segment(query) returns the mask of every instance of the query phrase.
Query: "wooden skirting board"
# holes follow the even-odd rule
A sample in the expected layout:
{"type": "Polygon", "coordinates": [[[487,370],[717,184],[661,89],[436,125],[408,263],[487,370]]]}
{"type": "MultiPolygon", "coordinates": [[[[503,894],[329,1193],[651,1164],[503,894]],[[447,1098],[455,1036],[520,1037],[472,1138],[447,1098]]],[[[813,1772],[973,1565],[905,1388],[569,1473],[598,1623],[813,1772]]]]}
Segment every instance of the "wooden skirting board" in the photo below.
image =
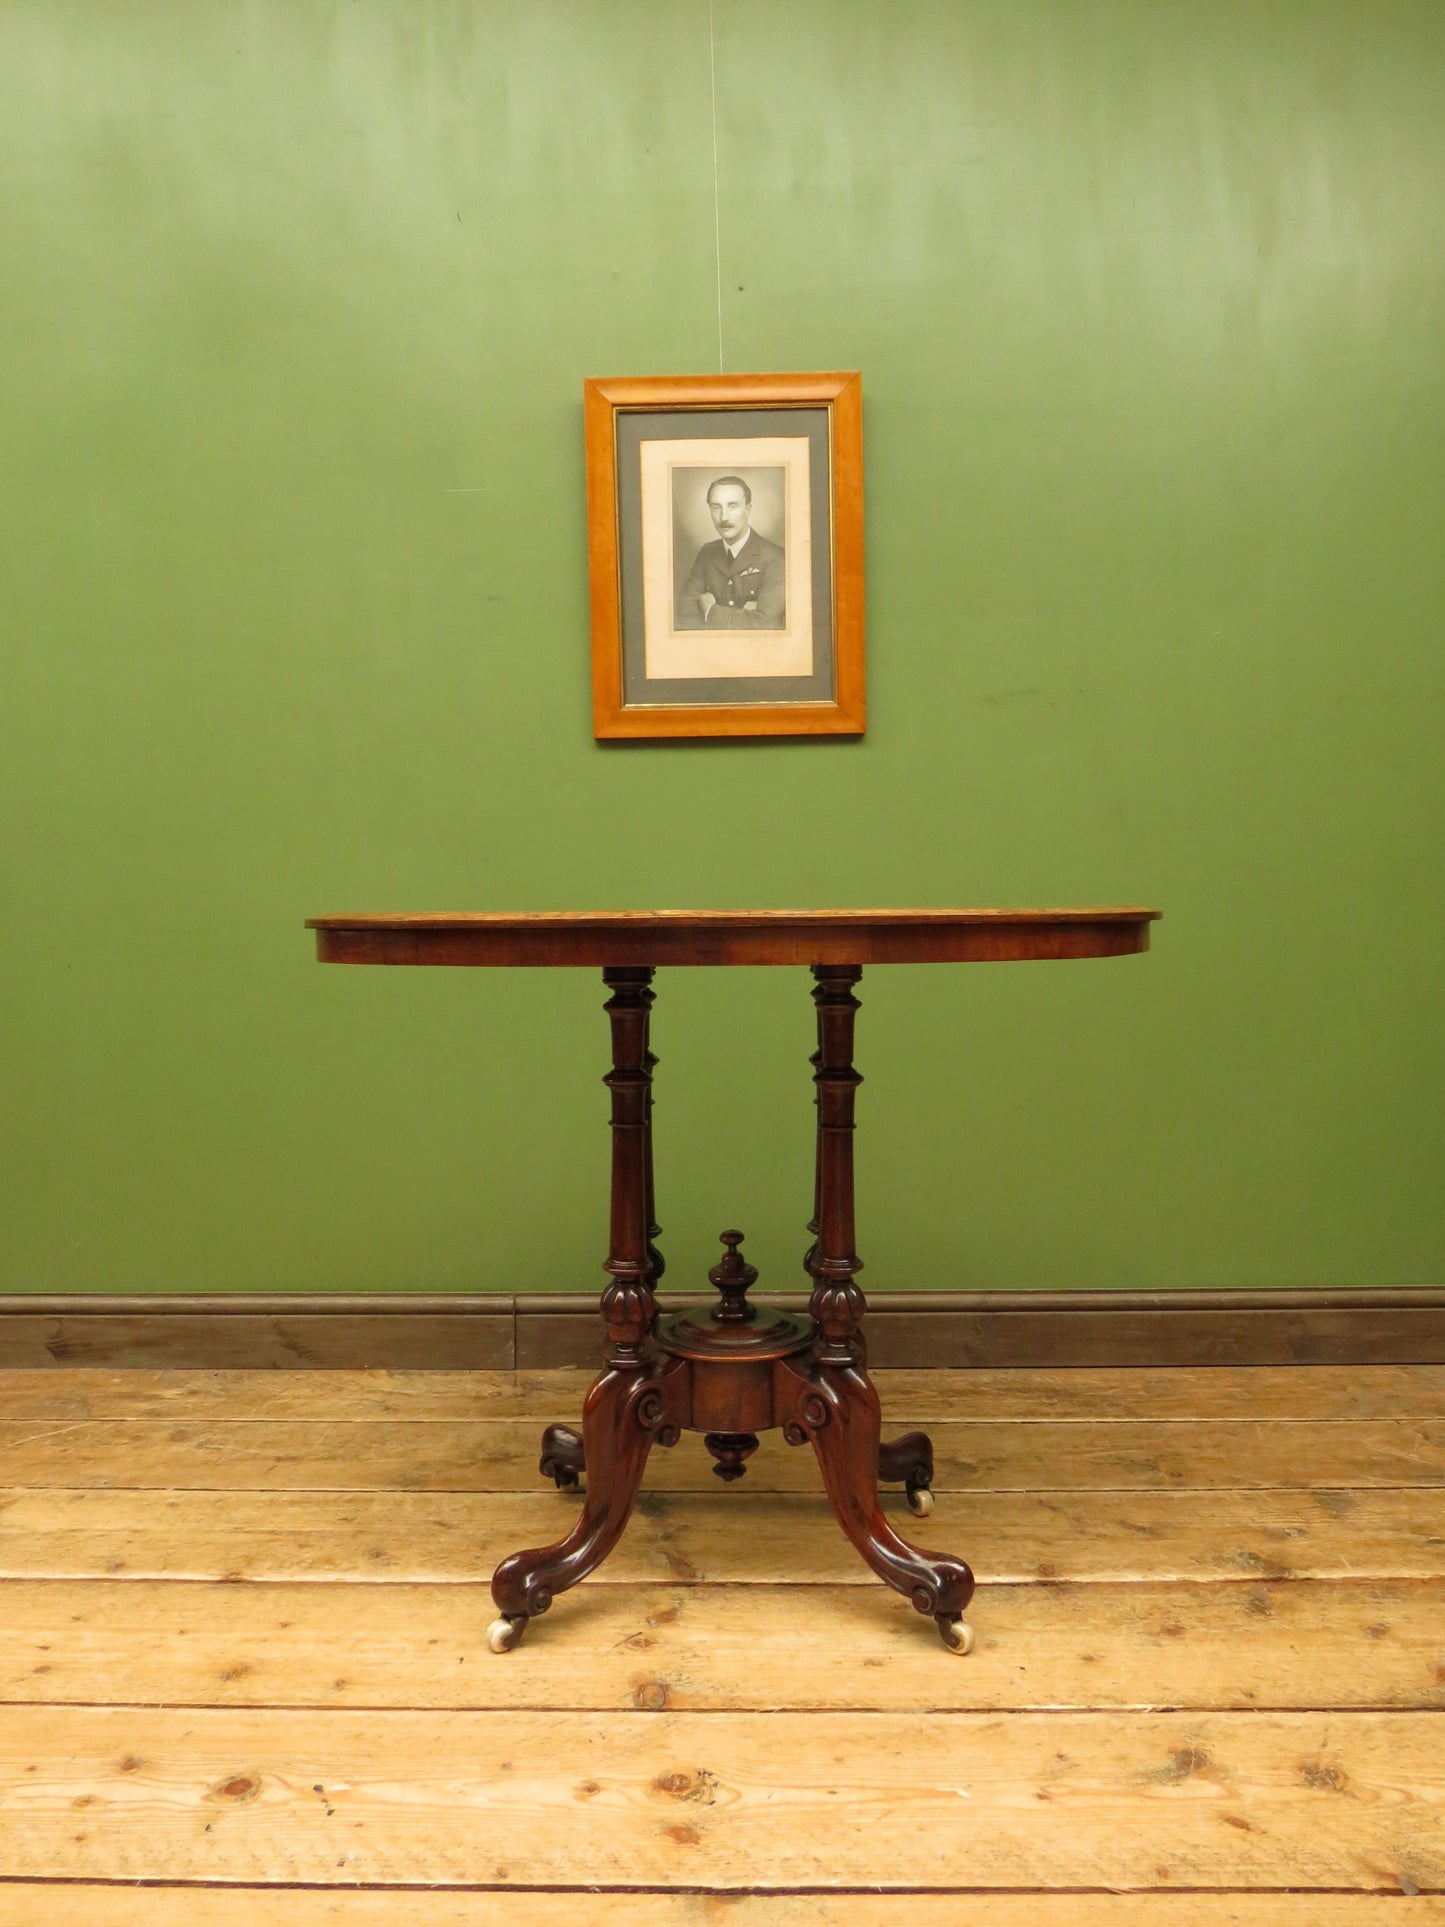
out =
{"type": "MultiPolygon", "coordinates": [[[[603,1340],[595,1300],[582,1295],[308,1295],[280,1294],[0,1297],[0,1367],[95,1365],[211,1369],[509,1370],[597,1364],[603,1340]]],[[[1150,1366],[1445,1363],[1445,1287],[1370,1290],[879,1293],[871,1302],[867,1323],[871,1363],[879,1367],[1150,1366]]],[[[803,1310],[804,1294],[759,1295],[759,1302],[803,1310]]],[[[703,1295],[664,1293],[667,1307],[709,1302],[703,1295]]]]}

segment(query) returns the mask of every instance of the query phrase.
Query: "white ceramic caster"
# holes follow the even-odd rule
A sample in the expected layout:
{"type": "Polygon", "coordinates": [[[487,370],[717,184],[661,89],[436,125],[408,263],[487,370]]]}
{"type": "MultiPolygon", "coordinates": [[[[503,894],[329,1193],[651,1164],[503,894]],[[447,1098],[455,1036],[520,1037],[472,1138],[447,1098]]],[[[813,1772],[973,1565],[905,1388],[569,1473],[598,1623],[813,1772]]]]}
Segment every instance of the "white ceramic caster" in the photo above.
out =
{"type": "Polygon", "coordinates": [[[917,1517],[928,1517],[934,1509],[934,1499],[931,1490],[926,1487],[919,1487],[908,1490],[907,1496],[910,1509],[917,1517]]]}
{"type": "Polygon", "coordinates": [[[974,1647],[974,1636],[972,1628],[961,1617],[950,1620],[939,1620],[940,1633],[946,1647],[951,1651],[963,1655],[968,1654],[974,1647]]]}
{"type": "Polygon", "coordinates": [[[513,1649],[519,1643],[526,1621],[500,1617],[488,1627],[487,1642],[491,1652],[501,1654],[513,1649]]]}

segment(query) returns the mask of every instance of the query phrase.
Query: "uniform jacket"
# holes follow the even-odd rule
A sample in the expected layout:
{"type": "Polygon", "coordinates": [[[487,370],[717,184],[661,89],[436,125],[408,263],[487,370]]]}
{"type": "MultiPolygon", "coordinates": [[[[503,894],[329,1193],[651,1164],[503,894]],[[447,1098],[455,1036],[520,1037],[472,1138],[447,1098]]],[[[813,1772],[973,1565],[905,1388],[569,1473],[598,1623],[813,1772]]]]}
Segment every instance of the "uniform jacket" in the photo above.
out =
{"type": "Polygon", "coordinates": [[[735,558],[720,539],[702,546],[678,598],[678,619],[680,628],[721,627],[781,631],[785,626],[785,565],[783,549],[751,529],[735,558]],[[711,593],[717,600],[704,618],[699,600],[704,593],[711,593]]]}

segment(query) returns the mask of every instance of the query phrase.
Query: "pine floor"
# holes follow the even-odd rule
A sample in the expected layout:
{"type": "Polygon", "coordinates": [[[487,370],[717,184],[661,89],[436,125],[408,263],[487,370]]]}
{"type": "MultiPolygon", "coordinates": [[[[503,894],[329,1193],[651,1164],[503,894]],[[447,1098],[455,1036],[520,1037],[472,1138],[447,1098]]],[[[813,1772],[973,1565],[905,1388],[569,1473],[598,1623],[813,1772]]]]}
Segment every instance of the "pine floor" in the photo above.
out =
{"type": "Polygon", "coordinates": [[[0,1914],[7,1927],[251,1927],[325,1922],[471,1927],[479,1923],[880,1927],[959,1921],[974,1927],[1396,1927],[1445,1915],[1445,1366],[1278,1370],[879,1372],[890,1433],[926,1426],[937,1450],[936,1512],[922,1523],[891,1497],[906,1536],[968,1556],[979,1574],[973,1655],[954,1657],[906,1603],[874,1580],[830,1521],[810,1455],[769,1435],[739,1485],[722,1487],[696,1437],[652,1458],[645,1494],[616,1555],[501,1658],[485,1647],[490,1569],[505,1552],[561,1537],[578,1503],[537,1478],[539,1427],[577,1415],[586,1374],[11,1372],[0,1374],[0,1914]]]}

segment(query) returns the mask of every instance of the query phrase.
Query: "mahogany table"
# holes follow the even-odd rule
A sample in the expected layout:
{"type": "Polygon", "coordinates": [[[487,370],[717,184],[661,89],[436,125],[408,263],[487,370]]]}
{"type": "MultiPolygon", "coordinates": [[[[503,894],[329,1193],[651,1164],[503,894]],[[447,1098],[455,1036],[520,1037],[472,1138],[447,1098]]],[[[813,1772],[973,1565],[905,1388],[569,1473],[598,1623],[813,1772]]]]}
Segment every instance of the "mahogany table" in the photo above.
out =
{"type": "Polygon", "coordinates": [[[937,1624],[946,1647],[966,1653],[973,1639],[961,1616],[975,1585],[969,1566],[956,1556],[919,1550],[897,1534],[879,1506],[878,1482],[902,1483],[915,1514],[932,1511],[933,1446],[922,1432],[882,1442],[880,1400],[868,1376],[854,1229],[853,1129],[858,1074],[853,1065],[854,989],[866,964],[1092,958],[1146,951],[1153,909],[1108,908],[1068,910],[761,911],[329,916],[310,920],[322,962],[379,965],[600,966],[611,1026],[611,1237],[601,1309],[606,1335],[605,1367],[584,1401],[581,1433],[557,1424],[544,1432],[540,1471],[563,1489],[587,1480],[582,1516],[559,1544],[512,1554],[496,1569],[491,1588],[500,1616],[487,1635],[494,1652],[513,1648],[529,1622],[604,1561],[626,1527],[652,1446],[674,1446],[684,1430],[701,1432],[723,1480],[739,1479],[763,1429],[781,1427],[788,1444],[813,1446],[833,1514],[870,1568],[937,1624]],[[742,1232],[724,1231],[725,1258],[708,1275],[721,1296],[714,1309],[659,1312],[655,1289],[664,1272],[653,1196],[651,1007],[653,970],[660,965],[809,965],[817,1014],[815,1195],[804,1266],[813,1283],[808,1315],[756,1307],[746,1297],[758,1274],[741,1256],[742,1232]]]}

